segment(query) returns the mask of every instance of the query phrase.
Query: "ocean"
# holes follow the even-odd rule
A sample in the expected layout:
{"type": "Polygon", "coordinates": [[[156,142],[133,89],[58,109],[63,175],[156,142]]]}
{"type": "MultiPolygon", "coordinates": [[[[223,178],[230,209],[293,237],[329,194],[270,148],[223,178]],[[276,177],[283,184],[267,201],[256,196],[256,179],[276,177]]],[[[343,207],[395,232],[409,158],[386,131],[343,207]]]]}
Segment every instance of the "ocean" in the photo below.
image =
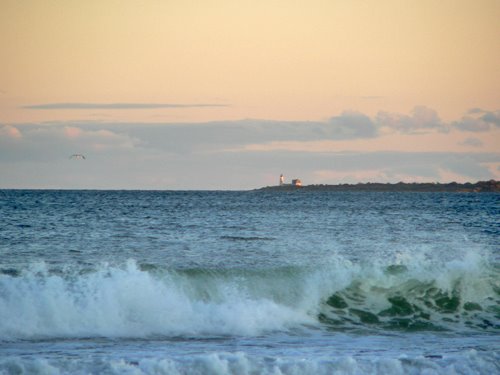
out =
{"type": "Polygon", "coordinates": [[[0,374],[453,374],[500,374],[500,193],[403,193],[272,191],[100,191],[0,190],[0,374]]]}

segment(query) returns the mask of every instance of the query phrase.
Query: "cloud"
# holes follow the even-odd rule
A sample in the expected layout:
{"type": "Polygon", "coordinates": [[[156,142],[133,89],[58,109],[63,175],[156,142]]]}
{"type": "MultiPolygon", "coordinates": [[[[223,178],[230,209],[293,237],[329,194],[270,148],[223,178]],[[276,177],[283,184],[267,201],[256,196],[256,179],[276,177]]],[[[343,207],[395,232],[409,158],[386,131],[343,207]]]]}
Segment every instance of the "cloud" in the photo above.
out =
{"type": "Polygon", "coordinates": [[[8,160],[13,161],[44,162],[64,159],[73,153],[114,154],[122,154],[140,147],[140,141],[125,133],[116,132],[106,129],[86,129],[79,127],[66,125],[56,126],[31,125],[22,127],[22,134],[18,129],[11,126],[0,128],[0,161],[8,160]],[[4,134],[8,136],[3,138],[4,134]]]}
{"type": "Polygon", "coordinates": [[[269,172],[274,170],[278,177],[280,172],[290,177],[299,177],[305,184],[322,183],[332,183],[368,181],[375,182],[397,182],[403,180],[409,182],[415,181],[430,182],[434,181],[451,182],[444,178],[443,170],[460,176],[460,181],[474,181],[498,178],[499,174],[489,169],[489,164],[499,162],[498,154],[490,153],[460,153],[438,152],[363,152],[310,153],[281,151],[261,154],[257,152],[238,156],[251,161],[245,164],[256,165],[264,171],[269,172]]]}
{"type": "Polygon", "coordinates": [[[93,109],[108,109],[117,110],[140,109],[149,109],[172,108],[190,108],[213,107],[228,107],[228,105],[224,104],[201,103],[191,104],[179,104],[157,103],[47,103],[49,104],[29,105],[23,106],[24,109],[45,110],[52,110],[56,109],[61,110],[70,110],[93,109]]]}
{"type": "MultiPolygon", "coordinates": [[[[463,140],[456,130],[453,134],[445,132],[452,127],[442,121],[434,110],[421,106],[416,108],[408,115],[395,113],[381,112],[372,118],[360,112],[352,111],[345,111],[324,121],[284,121],[252,119],[228,121],[217,121],[201,123],[140,123],[85,121],[25,125],[23,129],[30,132],[30,140],[34,135],[33,129],[60,128],[59,136],[65,138],[65,143],[90,141],[91,136],[104,138],[102,132],[107,131],[124,139],[122,143],[146,149],[159,150],[182,155],[210,153],[231,151],[235,153],[243,151],[250,152],[292,151],[329,152],[342,150],[373,151],[389,150],[396,151],[459,151],[459,145],[477,148],[475,152],[480,151],[480,147],[491,149],[491,141],[484,138],[463,140]]],[[[495,113],[475,110],[474,116],[479,118],[486,117],[480,121],[492,123],[496,120],[495,113]]],[[[110,145],[109,138],[105,144],[110,145]]],[[[466,116],[472,116],[469,112],[466,116]]]]}
{"type": "Polygon", "coordinates": [[[464,131],[477,132],[482,132],[490,130],[490,126],[491,125],[479,118],[474,118],[469,116],[465,116],[467,117],[464,117],[459,121],[453,123],[454,127],[455,127],[460,130],[464,131]]]}
{"type": "Polygon", "coordinates": [[[369,117],[359,112],[351,111],[344,111],[340,116],[332,117],[327,123],[332,139],[348,139],[371,138],[376,137],[378,132],[377,127],[369,117]]]}
{"type": "Polygon", "coordinates": [[[360,96],[360,99],[367,100],[376,100],[383,99],[386,97],[384,96],[360,96]]]}
{"type": "Polygon", "coordinates": [[[496,111],[498,112],[484,112],[483,116],[480,118],[485,122],[495,126],[500,127],[500,111],[496,111]]]}
{"type": "Polygon", "coordinates": [[[452,122],[443,122],[436,111],[430,108],[423,106],[417,106],[411,111],[410,115],[380,111],[373,121],[382,131],[386,130],[409,134],[415,134],[433,130],[446,133],[452,130],[456,130],[472,132],[486,132],[496,128],[500,128],[500,111],[488,111],[478,108],[470,109],[460,120],[452,122]]]}
{"type": "Polygon", "coordinates": [[[410,115],[407,115],[382,111],[379,112],[376,117],[376,123],[381,127],[386,127],[393,130],[404,133],[413,133],[420,132],[423,130],[437,130],[446,132],[448,128],[441,120],[435,110],[424,106],[417,106],[412,111],[410,115]]]}
{"type": "MultiPolygon", "coordinates": [[[[464,176],[469,179],[483,180],[487,180],[493,177],[487,165],[487,162],[493,162],[493,160],[478,162],[477,156],[465,153],[463,154],[456,154],[446,155],[443,159],[441,163],[442,168],[459,175],[464,176]]],[[[498,157],[496,157],[494,161],[498,161],[498,157]]]]}
{"type": "Polygon", "coordinates": [[[500,111],[487,111],[477,108],[473,109],[469,110],[467,114],[463,116],[461,120],[453,122],[452,125],[455,128],[463,131],[476,132],[485,132],[495,128],[500,128],[500,111]]]}
{"type": "Polygon", "coordinates": [[[82,129],[75,127],[74,127],[69,126],[64,128],[64,135],[68,138],[72,139],[77,138],[81,136],[83,132],[82,129]]]}
{"type": "Polygon", "coordinates": [[[0,136],[3,136],[8,137],[12,139],[18,139],[22,138],[22,135],[20,131],[15,127],[10,125],[5,125],[7,126],[0,127],[0,136]]]}
{"type": "Polygon", "coordinates": [[[467,138],[460,144],[473,147],[479,147],[483,146],[484,143],[479,139],[477,138],[467,138]]]}
{"type": "Polygon", "coordinates": [[[318,183],[339,183],[346,182],[353,183],[362,181],[367,182],[396,182],[400,181],[413,182],[417,181],[424,182],[436,181],[447,182],[453,181],[447,178],[453,174],[455,180],[464,182],[469,181],[487,180],[499,176],[492,173],[489,164],[498,162],[498,155],[486,153],[482,154],[463,153],[415,152],[408,153],[402,152],[374,152],[372,153],[338,153],[329,155],[329,161],[323,156],[315,154],[309,163],[317,167],[312,174],[305,169],[296,173],[304,181],[311,179],[318,183]]]}
{"type": "Polygon", "coordinates": [[[66,143],[72,146],[76,146],[80,149],[85,149],[91,152],[101,152],[105,150],[113,152],[122,151],[126,151],[134,149],[140,142],[140,141],[129,136],[128,134],[120,133],[106,129],[90,130],[83,129],[76,127],[64,127],[61,133],[56,134],[58,137],[62,136],[66,138],[66,143]]]}
{"type": "Polygon", "coordinates": [[[186,153],[215,152],[231,149],[238,149],[251,144],[265,144],[273,142],[286,141],[303,142],[321,140],[350,140],[375,137],[377,133],[376,127],[367,116],[354,112],[346,112],[325,122],[255,120],[251,119],[234,121],[220,121],[204,123],[144,124],[118,124],[112,127],[126,130],[130,135],[143,141],[146,147],[168,150],[172,152],[186,153]]]}
{"type": "Polygon", "coordinates": [[[482,109],[478,108],[472,108],[466,113],[471,114],[482,113],[483,111],[482,109]]]}

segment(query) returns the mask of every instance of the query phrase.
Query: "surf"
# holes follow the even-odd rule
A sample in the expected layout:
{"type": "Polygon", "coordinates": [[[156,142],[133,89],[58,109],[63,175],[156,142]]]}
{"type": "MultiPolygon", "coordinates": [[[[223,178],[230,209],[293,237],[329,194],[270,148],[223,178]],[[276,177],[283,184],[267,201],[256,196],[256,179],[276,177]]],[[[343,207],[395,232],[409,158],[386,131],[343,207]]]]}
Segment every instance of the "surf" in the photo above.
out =
{"type": "Polygon", "coordinates": [[[101,263],[95,266],[67,266],[61,268],[41,261],[22,268],[0,268],[0,336],[1,340],[102,337],[176,337],[255,336],[272,332],[303,330],[357,331],[370,330],[399,331],[498,332],[500,316],[500,274],[498,265],[488,263],[486,259],[476,254],[470,254],[461,259],[446,263],[418,260],[395,264],[361,264],[339,257],[333,257],[321,267],[287,267],[256,269],[172,269],[162,264],[142,264],[132,259],[122,264],[101,263]]]}

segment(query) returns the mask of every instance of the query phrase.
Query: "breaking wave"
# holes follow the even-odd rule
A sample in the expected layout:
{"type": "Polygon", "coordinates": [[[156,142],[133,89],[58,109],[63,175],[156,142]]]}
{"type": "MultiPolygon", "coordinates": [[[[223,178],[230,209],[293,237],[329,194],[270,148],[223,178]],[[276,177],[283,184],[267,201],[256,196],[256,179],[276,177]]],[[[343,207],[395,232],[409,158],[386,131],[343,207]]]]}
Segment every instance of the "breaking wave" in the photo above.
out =
{"type": "Polygon", "coordinates": [[[181,337],[258,335],[266,332],[302,329],[353,330],[446,330],[460,332],[464,330],[498,332],[500,317],[500,267],[488,263],[479,256],[469,253],[463,259],[440,264],[417,260],[390,265],[363,265],[339,258],[332,259],[320,269],[294,267],[258,270],[237,270],[195,269],[173,270],[157,265],[140,264],[133,260],[121,265],[102,264],[91,268],[71,268],[55,269],[44,263],[37,263],[23,269],[4,268],[0,274],[0,339],[7,340],[70,337],[181,337]]]}

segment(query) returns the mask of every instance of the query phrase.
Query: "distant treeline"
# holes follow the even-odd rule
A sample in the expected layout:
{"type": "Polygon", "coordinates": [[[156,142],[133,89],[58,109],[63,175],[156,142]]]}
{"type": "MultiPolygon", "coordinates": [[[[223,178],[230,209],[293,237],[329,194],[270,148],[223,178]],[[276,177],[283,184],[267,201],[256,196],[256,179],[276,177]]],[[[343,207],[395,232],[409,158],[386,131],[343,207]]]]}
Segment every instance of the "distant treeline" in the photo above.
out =
{"type": "Polygon", "coordinates": [[[293,191],[297,190],[314,191],[369,191],[392,192],[500,192],[500,181],[492,180],[487,181],[481,181],[474,183],[459,183],[455,182],[447,183],[408,183],[400,182],[392,184],[390,183],[367,183],[347,184],[327,185],[323,184],[315,185],[308,185],[299,187],[295,186],[269,186],[257,190],[274,191],[293,191]]]}

